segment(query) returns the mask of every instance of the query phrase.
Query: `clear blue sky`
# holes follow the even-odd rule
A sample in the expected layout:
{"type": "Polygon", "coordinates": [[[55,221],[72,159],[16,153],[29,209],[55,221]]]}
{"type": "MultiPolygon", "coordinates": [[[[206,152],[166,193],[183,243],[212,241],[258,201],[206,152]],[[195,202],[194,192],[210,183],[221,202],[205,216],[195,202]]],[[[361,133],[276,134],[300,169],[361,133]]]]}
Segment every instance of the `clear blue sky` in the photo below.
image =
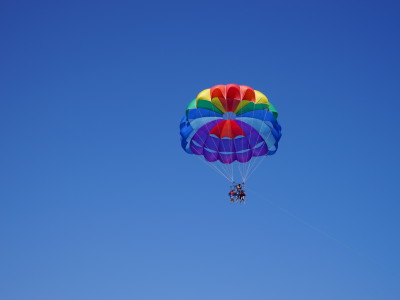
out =
{"type": "Polygon", "coordinates": [[[399,4],[395,1],[300,1],[155,1],[3,1],[0,5],[0,261],[0,298],[7,300],[85,300],[89,299],[186,300],[256,299],[295,300],[399,299],[400,289],[399,119],[400,37],[399,4]],[[247,205],[230,205],[227,196],[227,182],[193,156],[187,155],[180,147],[178,124],[187,104],[203,89],[226,83],[248,85],[267,94],[280,113],[283,135],[278,153],[266,160],[249,181],[247,205]]]}

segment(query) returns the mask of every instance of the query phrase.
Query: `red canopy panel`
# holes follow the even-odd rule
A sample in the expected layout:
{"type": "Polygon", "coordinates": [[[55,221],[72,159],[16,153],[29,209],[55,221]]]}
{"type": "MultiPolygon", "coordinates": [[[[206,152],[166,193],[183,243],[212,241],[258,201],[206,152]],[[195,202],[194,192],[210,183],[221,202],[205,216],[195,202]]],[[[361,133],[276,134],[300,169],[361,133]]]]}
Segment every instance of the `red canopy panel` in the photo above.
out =
{"type": "Polygon", "coordinates": [[[210,135],[213,134],[220,138],[228,137],[233,139],[237,136],[242,135],[240,136],[245,136],[244,132],[242,129],[235,120],[224,120],[213,127],[209,133],[210,135]]]}

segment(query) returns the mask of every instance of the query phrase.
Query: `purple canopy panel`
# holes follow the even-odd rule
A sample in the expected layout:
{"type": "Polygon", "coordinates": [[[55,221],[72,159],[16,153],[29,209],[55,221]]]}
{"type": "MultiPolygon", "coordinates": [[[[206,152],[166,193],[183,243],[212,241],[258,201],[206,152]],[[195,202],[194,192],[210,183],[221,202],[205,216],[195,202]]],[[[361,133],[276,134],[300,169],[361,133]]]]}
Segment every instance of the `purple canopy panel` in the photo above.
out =
{"type": "Polygon", "coordinates": [[[249,144],[251,148],[253,148],[260,143],[264,142],[264,140],[261,135],[258,134],[258,132],[254,131],[255,132],[257,133],[253,133],[250,137],[249,135],[249,144]]]}
{"type": "Polygon", "coordinates": [[[258,148],[252,150],[253,156],[260,156],[267,155],[268,151],[268,148],[264,141],[264,143],[259,147],[256,147],[258,148]]]}
{"type": "Polygon", "coordinates": [[[233,140],[235,152],[238,151],[247,150],[245,149],[250,149],[250,145],[249,144],[248,139],[245,135],[245,137],[236,138],[233,140]]]}
{"type": "Polygon", "coordinates": [[[229,138],[224,138],[220,140],[220,142],[218,150],[220,152],[235,152],[234,146],[233,139],[229,138]]]}
{"type": "Polygon", "coordinates": [[[193,141],[193,139],[190,143],[190,149],[194,154],[201,155],[203,154],[203,147],[196,145],[193,141]]]}
{"type": "Polygon", "coordinates": [[[210,162],[214,162],[218,160],[219,156],[217,152],[213,152],[207,151],[205,148],[203,151],[204,158],[208,161],[210,162]]]}
{"type": "Polygon", "coordinates": [[[237,120],[236,121],[240,126],[243,130],[247,138],[249,144],[252,149],[255,146],[259,143],[263,141],[263,139],[256,129],[244,122],[237,120]]]}
{"type": "Polygon", "coordinates": [[[230,164],[236,160],[236,155],[237,154],[233,153],[228,154],[218,153],[219,157],[219,159],[222,163],[226,164],[230,164]]]}
{"type": "Polygon", "coordinates": [[[197,131],[195,135],[193,136],[192,141],[194,141],[199,145],[203,147],[207,138],[208,138],[208,134],[203,131],[199,131],[201,130],[197,131]]]}
{"type": "Polygon", "coordinates": [[[218,151],[219,147],[220,139],[216,137],[212,136],[208,136],[204,144],[204,148],[205,147],[212,150],[217,151],[218,151]]]}
{"type": "Polygon", "coordinates": [[[252,157],[252,152],[250,149],[249,151],[238,153],[236,153],[237,161],[241,163],[245,163],[249,161],[252,157]]]}

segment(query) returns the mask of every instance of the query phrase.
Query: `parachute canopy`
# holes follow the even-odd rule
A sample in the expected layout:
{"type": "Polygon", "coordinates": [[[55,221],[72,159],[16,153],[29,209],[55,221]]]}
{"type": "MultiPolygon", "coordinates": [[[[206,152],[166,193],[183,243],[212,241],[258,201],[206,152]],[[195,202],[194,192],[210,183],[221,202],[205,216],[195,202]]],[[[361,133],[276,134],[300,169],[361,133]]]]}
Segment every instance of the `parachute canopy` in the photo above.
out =
{"type": "Polygon", "coordinates": [[[226,165],[236,162],[243,164],[250,162],[253,158],[271,155],[277,151],[279,141],[281,137],[281,127],[277,121],[278,113],[264,94],[247,86],[232,84],[218,85],[200,92],[196,98],[187,106],[185,115],[182,119],[180,124],[181,146],[187,153],[205,157],[206,162],[220,162],[226,165]]]}

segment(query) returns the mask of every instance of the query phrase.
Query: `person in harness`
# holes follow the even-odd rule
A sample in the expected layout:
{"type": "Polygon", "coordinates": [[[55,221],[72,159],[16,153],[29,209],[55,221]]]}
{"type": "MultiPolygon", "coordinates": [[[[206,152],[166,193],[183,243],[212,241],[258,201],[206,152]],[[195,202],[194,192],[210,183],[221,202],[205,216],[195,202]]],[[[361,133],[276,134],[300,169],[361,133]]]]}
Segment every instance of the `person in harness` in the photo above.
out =
{"type": "Polygon", "coordinates": [[[244,190],[241,190],[239,194],[240,203],[245,202],[245,198],[246,194],[244,190]]]}
{"type": "Polygon", "coordinates": [[[237,194],[235,190],[233,189],[232,188],[228,194],[230,198],[230,202],[234,202],[235,198],[236,195],[237,197],[237,194]]]}

